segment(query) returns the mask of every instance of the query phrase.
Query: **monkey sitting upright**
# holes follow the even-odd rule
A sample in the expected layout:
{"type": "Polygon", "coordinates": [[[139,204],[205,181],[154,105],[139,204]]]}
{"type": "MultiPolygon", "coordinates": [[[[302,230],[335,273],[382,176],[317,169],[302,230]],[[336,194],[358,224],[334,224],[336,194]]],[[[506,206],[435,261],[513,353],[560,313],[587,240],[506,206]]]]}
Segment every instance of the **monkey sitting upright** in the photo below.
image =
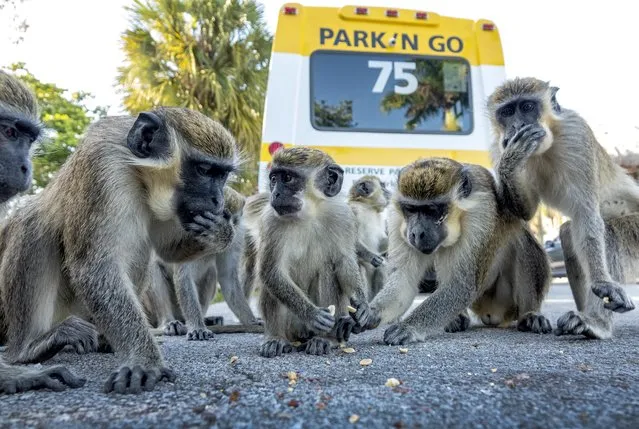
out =
{"type": "MultiPolygon", "coordinates": [[[[28,190],[32,181],[32,164],[30,154],[35,143],[42,135],[42,127],[39,121],[39,108],[34,94],[18,79],[0,70],[0,205],[5,205],[11,199],[20,193],[28,190]]],[[[76,388],[83,386],[86,380],[75,376],[63,366],[36,369],[25,367],[7,365],[0,357],[0,393],[10,394],[35,389],[48,388],[57,392],[67,387],[76,388]]],[[[4,342],[6,336],[7,322],[4,317],[3,300],[0,293],[0,343],[4,342]]]]}
{"type": "Polygon", "coordinates": [[[348,195],[348,203],[356,217],[358,241],[356,247],[361,274],[366,283],[366,298],[370,302],[383,286],[385,282],[385,269],[380,255],[387,252],[388,242],[385,221],[382,215],[389,203],[390,191],[386,189],[386,185],[377,177],[368,175],[360,178],[353,183],[348,195]]]}
{"type": "Polygon", "coordinates": [[[389,327],[384,334],[385,343],[394,345],[424,340],[428,333],[443,330],[452,332],[463,330],[469,326],[470,320],[466,311],[471,306],[486,325],[505,325],[516,319],[518,330],[547,334],[552,330],[549,322],[539,311],[550,284],[550,269],[546,254],[530,233],[522,220],[502,215],[497,199],[494,179],[488,170],[478,165],[462,164],[447,158],[420,159],[400,170],[397,188],[389,214],[389,278],[386,285],[370,304],[370,324],[359,323],[366,330],[394,320],[406,312],[418,292],[418,284],[427,270],[434,268],[437,274],[438,286],[434,293],[403,320],[389,327]]]}
{"type": "MultiPolygon", "coordinates": [[[[347,203],[338,196],[343,182],[343,169],[322,151],[304,147],[293,147],[275,151],[269,176],[270,195],[261,194],[247,202],[246,209],[250,216],[259,216],[257,248],[258,278],[262,285],[260,301],[261,314],[265,321],[266,340],[259,351],[263,357],[272,357],[293,351],[291,342],[300,341],[308,354],[326,354],[332,346],[332,339],[340,338],[340,332],[351,320],[347,312],[350,297],[363,295],[363,282],[359,272],[355,249],[356,227],[354,216],[347,203]],[[329,309],[332,304],[337,309],[334,316],[329,309]]],[[[357,316],[367,320],[367,304],[362,302],[357,316]]]]}
{"type": "Polygon", "coordinates": [[[222,251],[232,243],[232,228],[224,217],[223,188],[230,173],[237,168],[237,150],[233,137],[218,123],[197,112],[180,108],[158,108],[134,117],[107,117],[91,125],[80,143],[48,186],[24,207],[8,219],[0,237],[3,248],[0,270],[0,286],[8,329],[8,345],[6,356],[10,362],[39,362],[49,358],[70,344],[80,351],[91,351],[97,348],[97,330],[104,335],[122,362],[120,368],[109,376],[104,386],[105,392],[134,393],[152,389],[162,379],[174,380],[175,375],[166,365],[150,330],[139,300],[148,270],[152,250],[165,261],[180,262],[195,258],[205,251],[222,251]],[[91,319],[95,326],[82,319],[91,319]]]}
{"type": "Polygon", "coordinates": [[[578,312],[570,311],[558,319],[556,333],[560,335],[583,335],[589,338],[610,338],[614,327],[612,321],[613,312],[626,312],[634,309],[635,305],[619,283],[634,282],[639,273],[639,185],[620,166],[616,165],[597,140],[585,120],[575,112],[561,107],[556,98],[557,88],[535,78],[517,78],[505,82],[489,97],[488,108],[495,137],[491,150],[501,186],[499,190],[506,209],[513,215],[526,220],[531,219],[541,201],[569,216],[572,220],[562,225],[560,232],[567,274],[578,312]]]}
{"type": "Polygon", "coordinates": [[[241,219],[245,198],[239,193],[226,185],[224,189],[224,203],[226,215],[234,230],[234,237],[231,245],[224,252],[206,254],[195,260],[179,264],[167,264],[157,258],[150,268],[156,272],[151,276],[153,283],[146,292],[143,301],[154,326],[163,326],[165,335],[187,335],[188,340],[207,340],[214,335],[206,326],[204,317],[211,301],[216,294],[218,280],[221,287],[223,295],[230,308],[244,325],[254,325],[262,323],[254,315],[244,294],[239,277],[239,266],[244,246],[244,226],[241,219]]]}

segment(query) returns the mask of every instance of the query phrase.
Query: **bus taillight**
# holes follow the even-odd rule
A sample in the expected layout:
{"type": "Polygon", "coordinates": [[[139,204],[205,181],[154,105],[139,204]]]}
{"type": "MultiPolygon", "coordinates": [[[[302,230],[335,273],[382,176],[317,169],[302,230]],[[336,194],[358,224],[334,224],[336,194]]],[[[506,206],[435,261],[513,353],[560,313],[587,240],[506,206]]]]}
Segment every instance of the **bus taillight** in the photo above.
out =
{"type": "Polygon", "coordinates": [[[426,20],[428,16],[427,12],[419,12],[419,11],[415,13],[415,18],[421,20],[426,20]]]}
{"type": "Polygon", "coordinates": [[[284,6],[284,14],[287,15],[296,15],[297,13],[297,8],[293,7],[284,6]]]}
{"type": "Polygon", "coordinates": [[[284,146],[282,143],[278,142],[273,142],[268,146],[268,150],[271,155],[272,155],[278,150],[284,147],[284,146]]]}
{"type": "Polygon", "coordinates": [[[358,15],[368,15],[368,8],[364,7],[356,7],[355,10],[355,14],[358,15]]]}
{"type": "Polygon", "coordinates": [[[386,10],[386,16],[389,17],[394,17],[392,18],[398,17],[398,10],[390,9],[388,10],[386,10]]]}
{"type": "Polygon", "coordinates": [[[484,23],[482,26],[482,30],[487,31],[493,31],[495,27],[494,24],[488,23],[484,23]]]}

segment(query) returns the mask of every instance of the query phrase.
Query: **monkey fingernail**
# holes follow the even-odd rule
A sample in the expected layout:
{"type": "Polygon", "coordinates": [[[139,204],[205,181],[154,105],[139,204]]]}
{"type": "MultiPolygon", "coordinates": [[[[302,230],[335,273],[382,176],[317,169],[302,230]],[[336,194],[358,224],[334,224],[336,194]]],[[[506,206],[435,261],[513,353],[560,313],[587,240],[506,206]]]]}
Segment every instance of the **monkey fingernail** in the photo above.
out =
{"type": "Polygon", "coordinates": [[[372,364],[372,359],[363,359],[359,362],[361,366],[368,366],[372,364]]]}
{"type": "Polygon", "coordinates": [[[348,312],[351,313],[356,313],[357,311],[357,309],[349,305],[347,307],[348,312]]]}

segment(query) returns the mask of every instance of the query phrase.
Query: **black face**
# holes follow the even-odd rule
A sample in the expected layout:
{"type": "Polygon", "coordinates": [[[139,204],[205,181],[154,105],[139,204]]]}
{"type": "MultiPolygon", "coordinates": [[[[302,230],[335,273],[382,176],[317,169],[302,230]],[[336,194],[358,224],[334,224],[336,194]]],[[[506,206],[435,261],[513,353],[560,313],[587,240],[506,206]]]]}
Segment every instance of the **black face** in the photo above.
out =
{"type": "Polygon", "coordinates": [[[505,131],[504,141],[509,141],[519,129],[528,124],[535,124],[539,121],[540,115],[540,108],[539,103],[536,99],[521,98],[513,101],[503,106],[497,110],[497,120],[505,131]]]}
{"type": "Polygon", "coordinates": [[[437,201],[429,201],[417,204],[411,204],[404,202],[400,203],[401,208],[407,225],[406,233],[406,237],[411,245],[424,254],[430,254],[447,238],[447,231],[444,222],[448,213],[448,203],[437,201]]]}
{"type": "Polygon", "coordinates": [[[143,158],[147,158],[158,159],[167,158],[171,155],[169,135],[163,120],[153,112],[141,112],[138,116],[127,137],[127,146],[136,157],[143,158]]]}
{"type": "Polygon", "coordinates": [[[176,195],[177,201],[177,210],[180,221],[184,224],[192,223],[195,216],[208,212],[214,215],[222,215],[224,211],[224,195],[223,190],[229,175],[235,169],[231,163],[211,158],[199,153],[190,156],[183,162],[181,174],[182,184],[178,187],[176,195]]]}
{"type": "Polygon", "coordinates": [[[0,203],[3,203],[19,193],[27,190],[31,184],[32,178],[32,163],[28,154],[33,143],[40,136],[40,129],[37,125],[26,119],[17,117],[0,111],[0,203]]]}
{"type": "Polygon", "coordinates": [[[296,170],[283,167],[274,167],[269,174],[271,196],[270,197],[271,207],[281,216],[294,214],[300,211],[303,206],[303,201],[301,197],[306,187],[307,177],[301,174],[296,170]]]}

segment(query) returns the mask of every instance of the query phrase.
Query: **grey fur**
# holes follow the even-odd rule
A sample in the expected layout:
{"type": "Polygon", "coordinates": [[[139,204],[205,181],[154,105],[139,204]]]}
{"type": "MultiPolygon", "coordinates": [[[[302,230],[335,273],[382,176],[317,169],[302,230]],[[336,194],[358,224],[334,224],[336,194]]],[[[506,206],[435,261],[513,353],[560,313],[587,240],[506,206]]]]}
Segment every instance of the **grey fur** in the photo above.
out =
{"type": "MultiPolygon", "coordinates": [[[[139,299],[147,282],[148,268],[152,250],[168,261],[183,261],[197,257],[204,250],[216,246],[223,249],[230,244],[231,237],[221,216],[195,217],[200,232],[190,232],[178,220],[174,200],[177,196],[181,167],[176,158],[157,160],[136,157],[127,146],[126,137],[136,119],[131,117],[111,117],[100,120],[88,128],[84,138],[50,184],[24,207],[9,218],[2,232],[2,262],[0,266],[0,286],[8,328],[8,345],[6,356],[10,362],[27,362],[45,359],[62,344],[85,345],[83,352],[93,351],[96,331],[79,318],[91,319],[121,359],[122,367],[108,378],[104,390],[122,393],[138,393],[143,389],[150,390],[162,379],[174,380],[175,375],[166,367],[158,346],[150,332],[139,299]],[[52,331],[54,321],[63,319],[70,316],[52,331]]],[[[172,150],[181,152],[181,161],[194,152],[191,143],[169,127],[172,150]]],[[[161,112],[169,116],[172,111],[168,108],[161,112]]],[[[219,158],[231,164],[235,159],[219,158]]],[[[193,116],[200,120],[211,121],[202,116],[193,116]]],[[[194,119],[189,126],[198,126],[194,119]]]]}
{"type": "MultiPolygon", "coordinates": [[[[633,271],[628,259],[639,247],[639,240],[636,234],[639,224],[633,222],[637,217],[629,217],[611,229],[618,217],[639,212],[639,186],[620,166],[616,165],[596,139],[591,129],[583,118],[574,111],[564,108],[553,108],[556,98],[556,89],[539,84],[545,90],[531,94],[524,93],[508,96],[509,82],[502,86],[503,104],[522,95],[537,99],[542,107],[541,118],[537,124],[528,125],[520,130],[518,139],[503,149],[501,144],[505,133],[493,117],[493,127],[496,135],[492,148],[493,161],[502,185],[500,191],[507,211],[526,220],[533,216],[540,200],[571,218],[571,223],[562,228],[561,236],[566,254],[567,273],[578,311],[566,314],[558,320],[556,334],[561,335],[584,335],[590,338],[610,338],[613,333],[612,313],[634,310],[634,304],[618,282],[629,278],[633,271]],[[624,246],[613,243],[615,239],[624,246]],[[606,296],[610,302],[601,301],[606,296]]],[[[489,109],[494,118],[495,107],[489,104],[489,109]]]]}
{"type": "Polygon", "coordinates": [[[189,340],[207,340],[214,335],[206,326],[205,315],[210,303],[215,296],[218,282],[225,300],[243,325],[261,324],[260,320],[254,316],[240,281],[239,269],[244,248],[245,234],[245,227],[242,220],[242,209],[230,215],[229,223],[234,231],[232,244],[222,253],[209,253],[196,260],[181,264],[166,264],[158,260],[152,269],[155,271],[153,283],[145,295],[144,303],[152,324],[159,327],[164,326],[164,335],[187,335],[189,340]]]}
{"type": "MultiPolygon", "coordinates": [[[[299,147],[279,150],[273,162],[273,170],[279,167],[280,162],[290,169],[295,169],[304,179],[299,192],[293,197],[303,203],[303,208],[293,216],[281,216],[268,202],[267,195],[261,195],[246,202],[246,208],[257,242],[258,281],[262,284],[260,300],[261,313],[265,320],[265,333],[266,339],[261,348],[261,356],[272,357],[292,351],[291,342],[305,342],[304,347],[307,353],[324,354],[340,335],[344,322],[351,320],[346,310],[352,296],[362,299],[364,287],[357,263],[355,247],[357,230],[354,216],[348,205],[339,196],[329,197],[324,195],[315,178],[329,164],[334,172],[339,168],[324,154],[318,151],[299,147]],[[332,304],[337,308],[333,317],[326,308],[332,304]]],[[[368,308],[363,301],[359,309],[364,318],[368,308]]],[[[272,192],[272,198],[279,198],[272,192]]]]}
{"type": "MultiPolygon", "coordinates": [[[[46,368],[31,368],[7,365],[0,356],[0,393],[10,394],[35,389],[46,388],[56,391],[61,391],[67,387],[76,388],[83,386],[86,380],[75,376],[65,368],[61,366],[46,368]]],[[[28,88],[17,78],[4,72],[0,71],[0,116],[6,120],[10,119],[27,121],[34,127],[39,129],[39,109],[37,101],[32,91],[28,88]]],[[[21,165],[31,170],[31,161],[29,157],[23,161],[19,161],[3,152],[0,156],[0,164],[3,172],[0,176],[0,186],[6,190],[2,193],[7,200],[0,205],[4,205],[21,191],[26,190],[15,186],[12,182],[17,178],[13,175],[23,176],[18,171],[21,165]]],[[[6,341],[8,322],[5,318],[2,295],[0,293],[0,344],[6,341]]],[[[9,150],[10,144],[0,138],[4,151],[9,150]]],[[[78,349],[86,346],[83,344],[76,344],[78,349]]]]}
{"type": "MultiPolygon", "coordinates": [[[[439,248],[430,254],[424,254],[414,248],[405,236],[406,220],[397,202],[405,198],[411,200],[412,196],[396,191],[389,215],[389,278],[386,285],[371,303],[371,321],[365,328],[374,328],[379,325],[394,322],[407,311],[418,292],[419,282],[428,269],[434,268],[437,273],[439,285],[436,291],[402,321],[391,326],[385,331],[384,340],[387,344],[404,344],[425,339],[428,334],[443,331],[454,332],[466,329],[469,325],[467,310],[470,306],[481,315],[489,308],[497,311],[502,324],[515,320],[523,321],[530,317],[520,312],[531,312],[539,323],[535,326],[519,325],[520,329],[543,333],[551,332],[549,321],[538,313],[550,282],[550,268],[545,254],[520,220],[505,219],[500,215],[494,181],[490,173],[483,167],[466,164],[472,186],[472,193],[464,200],[455,200],[457,182],[448,188],[438,181],[440,176],[432,172],[429,180],[420,181],[416,176],[416,183],[432,183],[432,189],[440,188],[440,196],[453,195],[453,204],[463,211],[460,222],[458,239],[439,248]]],[[[455,162],[444,159],[442,164],[455,162]]],[[[483,317],[489,325],[494,322],[483,317]]]]}

